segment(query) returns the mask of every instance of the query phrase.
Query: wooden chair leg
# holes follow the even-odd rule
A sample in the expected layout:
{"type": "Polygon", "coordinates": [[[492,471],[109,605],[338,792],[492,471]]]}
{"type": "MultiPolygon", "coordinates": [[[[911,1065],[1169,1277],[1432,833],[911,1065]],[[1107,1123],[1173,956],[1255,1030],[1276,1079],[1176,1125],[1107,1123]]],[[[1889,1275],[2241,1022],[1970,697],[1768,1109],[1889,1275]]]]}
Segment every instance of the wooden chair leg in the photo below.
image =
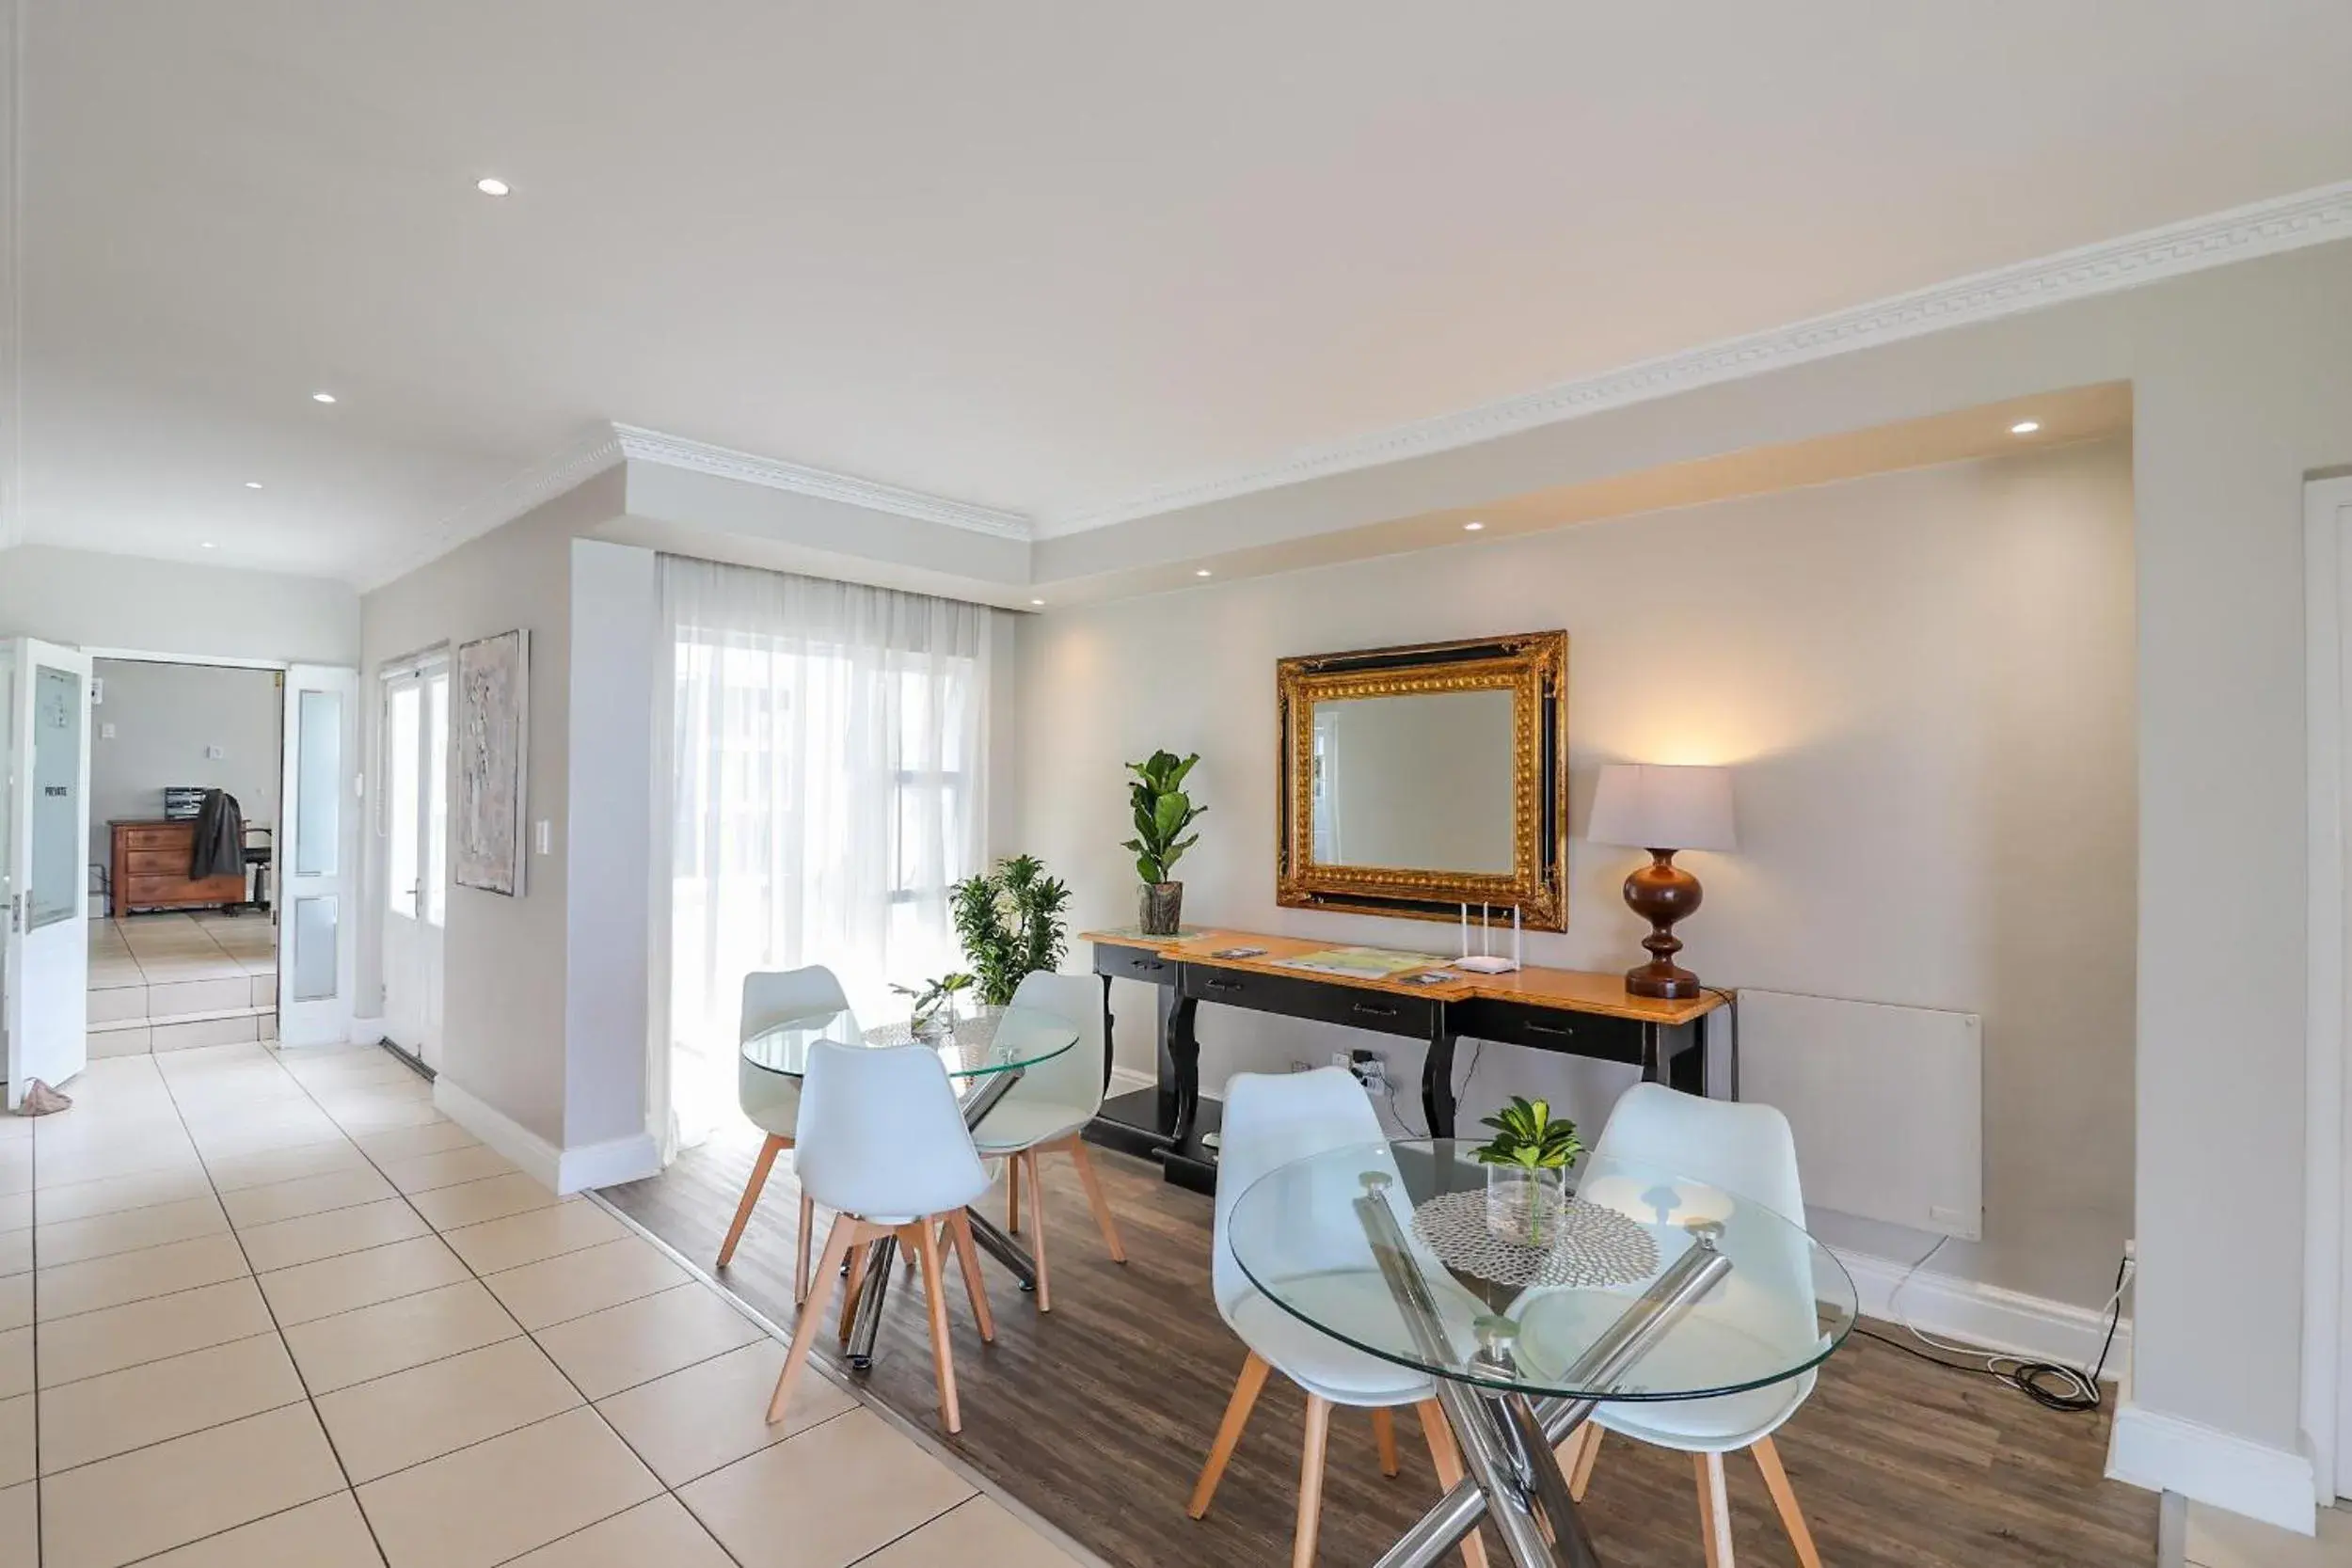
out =
{"type": "Polygon", "coordinates": [[[717,1266],[723,1268],[729,1264],[778,1154],[792,1144],[792,1139],[771,1133],[766,1139],[756,1159],[736,1213],[718,1254],[717,1266]]]}
{"type": "Polygon", "coordinates": [[[1312,1568],[1316,1552],[1331,1405],[1329,1402],[1311,1394],[1307,1401],[1296,1524],[1294,1543],[1293,1568],[1312,1568]]]}
{"type": "MultiPolygon", "coordinates": [[[[1465,1469],[1456,1441],[1441,1405],[1434,1398],[1418,1403],[1416,1409],[1440,1489],[1449,1492],[1463,1480],[1465,1469]]],[[[1474,1528],[1463,1540],[1461,1548],[1466,1568],[1488,1568],[1483,1540],[1480,1531],[1474,1528]]]]}
{"type": "Polygon", "coordinates": [[[1051,1311],[1044,1200],[1037,1152],[1033,1149],[1025,1152],[1023,1158],[1027,1167],[1027,1195],[1032,1231],[1031,1249],[1036,1275],[1036,1295],[1040,1313],[1051,1311]]]}
{"type": "Polygon", "coordinates": [[[846,1256],[861,1227],[851,1215],[837,1214],[828,1233],[818,1277],[818,1287],[826,1293],[803,1304],[786,1360],[765,1418],[771,1425],[781,1420],[786,1412],[791,1387],[812,1347],[835,1270],[846,1256]]]}
{"type": "Polygon", "coordinates": [[[1734,1568],[1728,1501],[1723,1462],[1721,1453],[1701,1453],[1692,1455],[1707,1568],[1734,1568]]]}
{"type": "Polygon", "coordinates": [[[1019,1235],[1021,1227],[1023,1153],[1017,1152],[1008,1158],[1008,1221],[1006,1228],[1009,1234],[1019,1235]]]}
{"type": "Polygon", "coordinates": [[[1574,1465],[1568,1476],[1571,1500],[1581,1502],[1587,1491],[1604,1436],[1603,1429],[1589,1420],[1580,1429],[1581,1447],[1577,1450],[1574,1465]]]}
{"type": "Polygon", "coordinates": [[[1757,1440],[1750,1449],[1803,1568],[1821,1568],[1821,1560],[1772,1440],[1770,1436],[1757,1440]]]}
{"type": "Polygon", "coordinates": [[[952,1240],[959,1260],[965,1288],[983,1342],[993,1343],[994,1337],[993,1315],[977,1256],[977,1249],[967,1214],[960,1209],[947,1217],[946,1232],[952,1240]]]}
{"type": "Polygon", "coordinates": [[[814,1200],[804,1191],[800,1199],[798,1238],[795,1280],[795,1304],[806,1301],[809,1291],[815,1212],[814,1200]]]}
{"type": "Polygon", "coordinates": [[[1082,1136],[1073,1135],[1065,1143],[1075,1164],[1090,1207],[1112,1259],[1122,1265],[1127,1261],[1112,1213],[1082,1136]]]}
{"type": "Polygon", "coordinates": [[[932,1354],[945,1429],[951,1434],[960,1432],[961,1424],[943,1272],[930,1220],[926,1217],[901,1228],[902,1243],[910,1246],[919,1261],[929,1312],[932,1354]]]}
{"type": "Polygon", "coordinates": [[[1189,1516],[1197,1520],[1206,1515],[1216,1491],[1270,1370],[1269,1365],[1252,1351],[1247,1358],[1236,1382],[1212,1448],[1186,1509],[1189,1516]]]}
{"type": "Polygon", "coordinates": [[[1391,1413],[1387,1407],[1373,1407],[1371,1415],[1381,1470],[1384,1476],[1393,1478],[1400,1474],[1400,1464],[1391,1413]]]}

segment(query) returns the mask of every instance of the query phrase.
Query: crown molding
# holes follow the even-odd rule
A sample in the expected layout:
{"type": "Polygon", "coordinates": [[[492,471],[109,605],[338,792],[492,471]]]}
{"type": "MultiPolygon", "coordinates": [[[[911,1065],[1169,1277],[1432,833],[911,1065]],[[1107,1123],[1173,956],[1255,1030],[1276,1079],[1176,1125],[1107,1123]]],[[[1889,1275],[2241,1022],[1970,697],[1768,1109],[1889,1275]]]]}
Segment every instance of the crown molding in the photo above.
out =
{"type": "Polygon", "coordinates": [[[1031,521],[1026,515],[724,448],[628,425],[615,424],[612,428],[628,460],[649,462],[1009,539],[1027,541],[1033,536],[1031,521]]]}
{"type": "Polygon", "coordinates": [[[2352,182],[2344,182],[1979,273],[1803,322],[1658,357],[1457,412],[1297,450],[1272,464],[1161,489],[1113,506],[1039,517],[1037,537],[1064,535],[1463,447],[1652,399],[2352,236],[2352,182]]]}

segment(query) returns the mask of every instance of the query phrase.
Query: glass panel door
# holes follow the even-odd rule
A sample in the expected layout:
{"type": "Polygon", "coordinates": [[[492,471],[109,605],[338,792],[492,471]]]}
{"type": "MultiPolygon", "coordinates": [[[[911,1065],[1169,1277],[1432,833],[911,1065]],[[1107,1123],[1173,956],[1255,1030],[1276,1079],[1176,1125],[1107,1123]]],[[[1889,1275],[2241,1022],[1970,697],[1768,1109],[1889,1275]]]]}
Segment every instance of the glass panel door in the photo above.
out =
{"type": "Polygon", "coordinates": [[[379,832],[383,840],[383,934],[384,1034],[396,1045],[433,1066],[437,1061],[441,991],[441,929],[446,911],[447,736],[449,673],[445,664],[437,663],[387,674],[383,686],[379,832]]]}
{"type": "Polygon", "coordinates": [[[282,816],[291,837],[281,848],[280,1037],[290,1045],[334,1043],[350,1038],[356,951],[351,912],[358,831],[355,709],[357,671],[297,665],[287,673],[282,816]]]}
{"type": "Polygon", "coordinates": [[[6,852],[0,863],[8,874],[6,956],[0,958],[0,1033],[6,1033],[8,1106],[15,1107],[34,1078],[57,1085],[78,1074],[87,1062],[89,803],[88,713],[91,662],[86,654],[29,638],[8,644],[6,852]]]}

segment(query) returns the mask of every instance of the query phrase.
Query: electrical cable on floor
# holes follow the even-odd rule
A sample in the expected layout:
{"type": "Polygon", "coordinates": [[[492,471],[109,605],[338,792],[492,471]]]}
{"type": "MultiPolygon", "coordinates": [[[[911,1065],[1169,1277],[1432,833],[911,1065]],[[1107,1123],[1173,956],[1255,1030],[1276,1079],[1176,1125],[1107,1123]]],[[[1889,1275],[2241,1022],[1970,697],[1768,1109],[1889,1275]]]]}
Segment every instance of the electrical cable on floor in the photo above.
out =
{"type": "Polygon", "coordinates": [[[1910,1267],[1888,1296],[1888,1308],[1901,1327],[1918,1342],[1945,1354],[1933,1354],[1857,1324],[1854,1332],[1947,1370],[1986,1377],[2013,1388],[2046,1408],[2064,1413],[2085,1413],[2098,1409],[2104,1402],[2099,1383],[2120,1325],[2121,1299],[2136,1269],[2129,1254],[2119,1263],[2113,1292],[2099,1310],[2108,1314],[2109,1321],[2097,1360],[2088,1370],[2055,1362],[1990,1353],[1938,1339],[1915,1326],[1899,1310],[1899,1293],[1950,1240],[1944,1238],[1910,1267]]]}

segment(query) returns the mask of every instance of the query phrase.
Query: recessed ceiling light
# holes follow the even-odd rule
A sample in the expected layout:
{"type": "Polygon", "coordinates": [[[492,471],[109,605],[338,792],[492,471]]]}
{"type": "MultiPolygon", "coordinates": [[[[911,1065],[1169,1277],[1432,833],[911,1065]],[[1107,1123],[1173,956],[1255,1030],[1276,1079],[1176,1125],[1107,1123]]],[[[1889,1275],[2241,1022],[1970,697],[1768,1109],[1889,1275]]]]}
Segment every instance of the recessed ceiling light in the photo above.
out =
{"type": "Polygon", "coordinates": [[[334,404],[338,400],[335,394],[323,390],[313,392],[311,396],[313,401],[325,404],[334,404]]]}
{"type": "Polygon", "coordinates": [[[206,550],[211,550],[216,547],[215,543],[209,541],[200,542],[199,547],[206,550]]]}
{"type": "Polygon", "coordinates": [[[2010,427],[2010,433],[2015,436],[2025,436],[2034,434],[2042,428],[2038,420],[2028,419],[2016,422],[2010,427]]]}
{"type": "Polygon", "coordinates": [[[1196,570],[1196,576],[1201,578],[1208,578],[1213,575],[1211,569],[1205,568],[1201,568],[1196,570]]]}
{"type": "Polygon", "coordinates": [[[1486,525],[1482,521],[1473,520],[1465,523],[1463,527],[1466,531],[1483,531],[1486,525]]]}
{"type": "Polygon", "coordinates": [[[512,187],[504,181],[494,177],[485,177],[477,182],[476,187],[479,192],[489,197],[503,197],[509,195],[512,187]]]}
{"type": "Polygon", "coordinates": [[[260,490],[263,488],[262,482],[257,482],[249,481],[245,483],[245,487],[251,490],[260,490]]]}
{"type": "Polygon", "coordinates": [[[1046,601],[1041,598],[1033,598],[1029,601],[1032,606],[1038,607],[1041,607],[1045,605],[1046,601]]]}

